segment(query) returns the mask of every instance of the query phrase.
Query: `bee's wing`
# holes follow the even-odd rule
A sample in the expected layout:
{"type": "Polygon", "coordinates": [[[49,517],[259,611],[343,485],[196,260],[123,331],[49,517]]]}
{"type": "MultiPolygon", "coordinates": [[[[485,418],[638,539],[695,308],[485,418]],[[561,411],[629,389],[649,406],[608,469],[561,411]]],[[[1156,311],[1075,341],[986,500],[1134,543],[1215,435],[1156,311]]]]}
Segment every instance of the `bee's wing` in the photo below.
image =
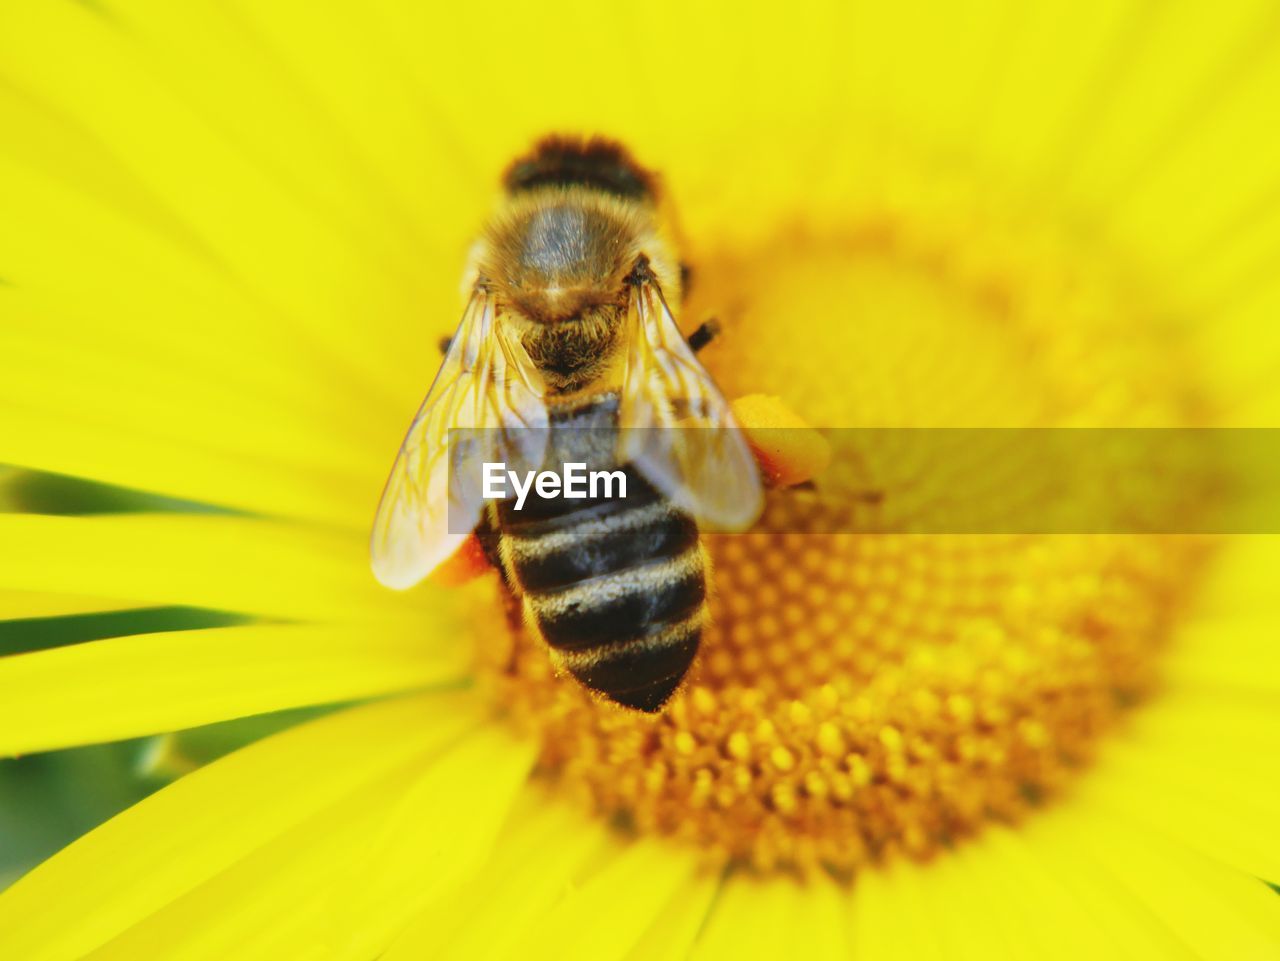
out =
{"type": "Polygon", "coordinates": [[[755,462],[725,400],[680,332],[656,281],[649,278],[633,285],[628,305],[626,366],[623,378],[619,418],[619,457],[634,464],[666,497],[711,526],[722,530],[743,530],[755,521],[763,506],[763,492],[755,462]]]}
{"type": "Polygon", "coordinates": [[[540,375],[517,338],[496,314],[492,296],[479,287],[469,302],[440,369],[405,438],[382,495],[371,537],[372,567],[377,580],[390,588],[405,589],[420,581],[459,547],[479,520],[482,508],[477,467],[482,462],[512,461],[539,466],[545,449],[547,416],[540,375]],[[450,428],[478,428],[455,442],[451,457],[449,439],[450,428]]]}

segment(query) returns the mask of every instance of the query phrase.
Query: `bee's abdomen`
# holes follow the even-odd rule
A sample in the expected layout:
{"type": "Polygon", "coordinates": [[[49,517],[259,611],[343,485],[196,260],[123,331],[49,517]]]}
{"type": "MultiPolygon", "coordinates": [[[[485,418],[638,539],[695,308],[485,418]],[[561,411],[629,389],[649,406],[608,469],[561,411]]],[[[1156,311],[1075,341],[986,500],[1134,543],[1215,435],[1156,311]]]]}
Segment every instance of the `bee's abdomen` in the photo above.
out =
{"type": "Polygon", "coordinates": [[[680,684],[696,653],[705,616],[706,572],[695,521],[667,502],[630,467],[626,469],[628,497],[624,500],[546,501],[528,504],[517,514],[508,503],[498,507],[502,563],[515,588],[523,595],[526,611],[562,663],[579,681],[623,705],[650,712],[658,710],[680,684]]]}

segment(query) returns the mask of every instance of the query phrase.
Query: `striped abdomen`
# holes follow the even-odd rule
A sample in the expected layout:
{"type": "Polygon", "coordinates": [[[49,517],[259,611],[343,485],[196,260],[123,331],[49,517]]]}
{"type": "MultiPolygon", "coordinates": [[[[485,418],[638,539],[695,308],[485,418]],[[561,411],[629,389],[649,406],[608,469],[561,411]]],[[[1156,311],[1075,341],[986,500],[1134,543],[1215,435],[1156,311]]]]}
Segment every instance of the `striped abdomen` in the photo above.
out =
{"type": "MultiPolygon", "coordinates": [[[[696,654],[705,615],[706,573],[695,520],[670,505],[637,471],[625,466],[627,498],[541,499],[532,491],[519,512],[510,501],[498,505],[496,515],[501,563],[509,582],[522,597],[525,612],[564,667],[582,683],[625,706],[648,712],[658,711],[678,687],[696,654]]],[[[574,454],[575,434],[572,429],[560,439],[556,459],[592,461],[590,452],[574,454]]],[[[592,414],[609,413],[613,405],[608,398],[593,405],[592,414]]],[[[580,418],[582,408],[553,419],[553,423],[580,418]]],[[[592,444],[583,436],[580,446],[592,444]]]]}

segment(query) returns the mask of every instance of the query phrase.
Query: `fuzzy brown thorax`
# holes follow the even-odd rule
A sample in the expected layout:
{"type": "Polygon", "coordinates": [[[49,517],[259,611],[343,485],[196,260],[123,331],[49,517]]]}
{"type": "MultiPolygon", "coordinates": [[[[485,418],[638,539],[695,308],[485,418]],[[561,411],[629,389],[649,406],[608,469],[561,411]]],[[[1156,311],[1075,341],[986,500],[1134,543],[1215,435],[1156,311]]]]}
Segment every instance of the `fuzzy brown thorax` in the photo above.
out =
{"type": "Polygon", "coordinates": [[[541,186],[509,196],[486,229],[476,256],[475,272],[493,287],[507,322],[518,325],[523,346],[555,392],[578,390],[600,379],[619,349],[628,296],[626,279],[639,257],[648,257],[672,297],[679,298],[679,273],[658,220],[656,208],[647,200],[615,196],[590,186],[541,186]]]}

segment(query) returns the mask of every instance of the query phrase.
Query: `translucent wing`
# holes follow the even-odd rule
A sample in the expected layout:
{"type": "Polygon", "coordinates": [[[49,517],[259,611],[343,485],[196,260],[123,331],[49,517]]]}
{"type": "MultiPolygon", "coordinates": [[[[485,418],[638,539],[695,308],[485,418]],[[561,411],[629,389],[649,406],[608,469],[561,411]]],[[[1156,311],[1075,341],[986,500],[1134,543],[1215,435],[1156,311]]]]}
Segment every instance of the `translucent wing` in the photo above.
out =
{"type": "Polygon", "coordinates": [[[722,530],[743,530],[756,520],[763,506],[763,492],[755,461],[723,397],[682,336],[655,279],[646,270],[633,286],[628,306],[627,354],[619,416],[621,458],[634,464],[665,496],[709,525],[722,530]]]}
{"type": "Polygon", "coordinates": [[[482,507],[478,465],[485,461],[540,465],[545,448],[547,417],[540,375],[518,340],[496,314],[492,295],[478,286],[467,307],[439,371],[404,440],[379,503],[371,540],[372,567],[379,582],[401,590],[416,584],[457,549],[479,521],[482,507]],[[455,430],[452,451],[449,430],[455,430]]]}

